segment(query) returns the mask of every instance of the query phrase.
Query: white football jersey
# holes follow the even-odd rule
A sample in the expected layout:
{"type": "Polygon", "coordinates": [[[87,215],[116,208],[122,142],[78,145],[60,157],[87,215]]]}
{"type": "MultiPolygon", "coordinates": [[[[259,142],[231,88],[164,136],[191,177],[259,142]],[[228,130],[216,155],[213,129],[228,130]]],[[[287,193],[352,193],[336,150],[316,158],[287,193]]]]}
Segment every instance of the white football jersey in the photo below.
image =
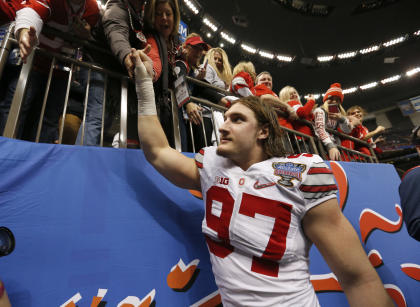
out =
{"type": "Polygon", "coordinates": [[[309,209],[332,198],[336,198],[337,188],[331,171],[319,156],[310,154],[303,154],[280,158],[273,158],[254,164],[246,172],[229,160],[216,154],[216,147],[207,147],[197,153],[195,159],[200,172],[202,193],[205,204],[205,217],[202,224],[202,229],[208,245],[214,276],[219,289],[224,307],[235,306],[320,306],[310,280],[308,255],[311,244],[304,234],[301,224],[302,218],[309,209]]]}

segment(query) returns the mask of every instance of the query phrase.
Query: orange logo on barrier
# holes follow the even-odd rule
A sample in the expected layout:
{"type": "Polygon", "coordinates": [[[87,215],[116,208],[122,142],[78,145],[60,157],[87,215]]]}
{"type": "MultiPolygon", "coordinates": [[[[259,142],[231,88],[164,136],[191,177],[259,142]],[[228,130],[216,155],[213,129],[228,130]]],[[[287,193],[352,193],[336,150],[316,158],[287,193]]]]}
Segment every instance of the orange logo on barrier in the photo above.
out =
{"type": "Polygon", "coordinates": [[[176,291],[187,291],[194,281],[199,271],[197,268],[199,261],[198,259],[193,260],[186,266],[181,258],[178,263],[173,267],[167,277],[167,283],[170,288],[176,291]]]}
{"type": "Polygon", "coordinates": [[[345,204],[347,200],[348,192],[348,180],[345,172],[341,165],[336,162],[332,161],[330,161],[330,165],[333,172],[333,174],[337,183],[339,194],[339,205],[342,211],[343,209],[344,211],[345,204]]]}
{"type": "Polygon", "coordinates": [[[310,280],[316,292],[333,291],[342,291],[342,289],[336,277],[332,272],[328,274],[312,275],[310,276],[310,280]]]}
{"type": "Polygon", "coordinates": [[[368,254],[368,258],[372,265],[372,266],[376,268],[382,265],[383,264],[383,260],[381,254],[376,250],[371,250],[368,254]]]}
{"type": "MultiPolygon", "coordinates": [[[[154,299],[156,291],[154,289],[146,295],[142,300],[135,296],[128,296],[119,303],[116,307],[150,307],[154,299]]],[[[106,289],[98,289],[98,293],[97,296],[93,297],[92,302],[90,307],[98,307],[100,303],[105,296],[108,290],[106,289]]],[[[59,307],[76,307],[76,303],[78,303],[82,298],[81,294],[77,293],[67,301],[59,307]]]]}
{"type": "Polygon", "coordinates": [[[401,264],[401,270],[408,276],[418,281],[420,281],[420,265],[416,264],[408,263],[404,263],[406,264],[401,264]]]}
{"type": "Polygon", "coordinates": [[[390,232],[390,233],[399,231],[401,229],[403,221],[402,216],[402,210],[400,206],[396,204],[395,208],[399,218],[396,222],[393,222],[374,211],[370,209],[364,209],[361,213],[359,220],[361,236],[362,236],[362,240],[365,244],[367,240],[372,231],[378,229],[386,232],[390,232]]]}

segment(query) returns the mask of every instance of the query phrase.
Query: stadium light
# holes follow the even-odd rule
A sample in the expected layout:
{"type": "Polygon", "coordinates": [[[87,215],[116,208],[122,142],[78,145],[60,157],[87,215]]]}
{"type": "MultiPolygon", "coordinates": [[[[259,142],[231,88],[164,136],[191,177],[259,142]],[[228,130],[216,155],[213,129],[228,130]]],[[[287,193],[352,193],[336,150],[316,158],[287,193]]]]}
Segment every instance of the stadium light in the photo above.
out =
{"type": "Polygon", "coordinates": [[[318,56],[317,59],[319,62],[327,62],[333,60],[334,56],[330,55],[331,56],[318,56]]]}
{"type": "Polygon", "coordinates": [[[399,43],[403,42],[406,38],[405,36],[401,36],[401,37],[391,40],[382,44],[384,45],[382,46],[389,47],[399,43]]]}
{"type": "Polygon", "coordinates": [[[199,10],[195,3],[194,3],[190,0],[184,0],[184,2],[191,11],[196,15],[199,13],[199,10]]]}
{"type": "Polygon", "coordinates": [[[343,89],[343,94],[348,94],[356,92],[358,89],[358,87],[351,87],[353,88],[343,89]]]}
{"type": "Polygon", "coordinates": [[[364,90],[372,88],[377,86],[378,84],[378,82],[373,82],[360,86],[361,89],[364,90]]]}
{"type": "Polygon", "coordinates": [[[416,68],[410,70],[406,72],[406,76],[410,77],[420,72],[420,67],[416,67],[416,68]]]}
{"type": "Polygon", "coordinates": [[[380,82],[383,84],[385,84],[397,81],[398,80],[401,78],[401,75],[397,75],[381,80],[380,82]]]}
{"type": "Polygon", "coordinates": [[[378,45],[375,45],[373,46],[359,50],[360,55],[361,54],[365,54],[376,51],[380,48],[378,45]]]}
{"type": "Polygon", "coordinates": [[[241,48],[246,51],[252,54],[255,54],[257,51],[258,50],[254,48],[245,44],[241,44],[241,48]]]}
{"type": "Polygon", "coordinates": [[[293,57],[282,55],[277,55],[276,57],[279,61],[284,62],[291,62],[293,61],[293,57]]]}
{"type": "Polygon", "coordinates": [[[206,17],[204,18],[203,19],[203,23],[209,27],[213,32],[216,32],[218,28],[218,26],[207,17],[206,17]]]}
{"type": "Polygon", "coordinates": [[[270,59],[273,59],[274,58],[274,54],[264,51],[259,51],[259,55],[262,57],[270,59]]]}
{"type": "Polygon", "coordinates": [[[229,43],[234,44],[235,44],[236,40],[231,36],[225,32],[221,32],[221,34],[222,38],[229,42],[229,43]]]}
{"type": "Polygon", "coordinates": [[[357,52],[355,51],[351,52],[348,52],[339,54],[336,56],[340,59],[344,59],[351,58],[355,56],[356,56],[357,52]]]}

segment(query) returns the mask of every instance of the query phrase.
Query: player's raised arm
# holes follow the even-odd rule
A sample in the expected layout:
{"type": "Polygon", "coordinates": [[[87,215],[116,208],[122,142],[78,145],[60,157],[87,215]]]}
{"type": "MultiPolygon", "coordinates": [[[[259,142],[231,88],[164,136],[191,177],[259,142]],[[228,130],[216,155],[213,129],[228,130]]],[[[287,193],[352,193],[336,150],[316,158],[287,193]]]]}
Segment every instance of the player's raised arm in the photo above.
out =
{"type": "Polygon", "coordinates": [[[183,188],[200,189],[200,182],[199,173],[194,160],[185,156],[169,146],[169,144],[157,116],[152,78],[152,70],[153,64],[150,59],[144,52],[133,49],[130,55],[135,65],[136,87],[138,102],[138,132],[141,146],[147,159],[163,176],[176,185],[183,188]]]}
{"type": "Polygon", "coordinates": [[[390,307],[394,306],[383,285],[378,275],[368,259],[363,249],[355,231],[349,222],[342,213],[335,198],[327,201],[309,210],[306,214],[303,220],[303,227],[305,232],[308,237],[318,248],[327,263],[336,276],[341,286],[347,297],[350,306],[365,307],[390,307]]]}

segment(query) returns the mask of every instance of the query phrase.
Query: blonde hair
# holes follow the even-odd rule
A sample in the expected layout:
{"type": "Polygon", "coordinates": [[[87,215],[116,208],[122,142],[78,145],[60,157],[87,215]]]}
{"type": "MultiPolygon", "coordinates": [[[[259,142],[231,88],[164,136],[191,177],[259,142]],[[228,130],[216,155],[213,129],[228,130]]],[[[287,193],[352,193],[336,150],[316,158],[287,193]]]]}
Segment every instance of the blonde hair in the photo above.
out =
{"type": "Polygon", "coordinates": [[[204,61],[207,60],[210,65],[214,68],[217,73],[218,77],[227,85],[231,84],[232,76],[232,71],[231,66],[229,62],[228,57],[225,51],[221,48],[216,47],[218,48],[213,48],[208,51],[205,56],[204,61]],[[216,52],[220,54],[222,58],[223,66],[222,72],[221,70],[220,72],[216,65],[214,59],[214,55],[216,52]]]}
{"type": "MultiPolygon", "coordinates": [[[[327,114],[329,113],[328,110],[328,101],[327,99],[321,107],[327,114]]],[[[340,113],[344,116],[346,116],[347,115],[345,110],[340,103],[339,105],[338,103],[338,107],[340,111],[340,113]]]]}
{"type": "Polygon", "coordinates": [[[178,0],[151,0],[146,6],[145,11],[145,15],[146,25],[151,29],[156,29],[154,28],[156,9],[159,3],[167,3],[171,6],[174,16],[174,23],[173,28],[171,34],[172,37],[175,37],[178,33],[180,21],[180,13],[179,9],[178,0]]]}
{"type": "Polygon", "coordinates": [[[286,102],[290,101],[290,94],[293,90],[294,91],[296,92],[298,97],[297,99],[300,103],[300,98],[298,93],[296,89],[294,87],[290,86],[284,86],[279,93],[279,99],[283,102],[288,103],[286,102]]]}
{"type": "Polygon", "coordinates": [[[254,83],[255,83],[256,74],[255,69],[255,68],[252,62],[249,62],[241,61],[234,67],[233,72],[233,76],[237,75],[240,72],[245,72],[249,73],[254,83]]]}
{"type": "Polygon", "coordinates": [[[356,105],[351,107],[347,110],[347,115],[351,115],[349,114],[351,113],[358,109],[362,114],[364,117],[367,113],[366,110],[360,106],[356,105]]]}

